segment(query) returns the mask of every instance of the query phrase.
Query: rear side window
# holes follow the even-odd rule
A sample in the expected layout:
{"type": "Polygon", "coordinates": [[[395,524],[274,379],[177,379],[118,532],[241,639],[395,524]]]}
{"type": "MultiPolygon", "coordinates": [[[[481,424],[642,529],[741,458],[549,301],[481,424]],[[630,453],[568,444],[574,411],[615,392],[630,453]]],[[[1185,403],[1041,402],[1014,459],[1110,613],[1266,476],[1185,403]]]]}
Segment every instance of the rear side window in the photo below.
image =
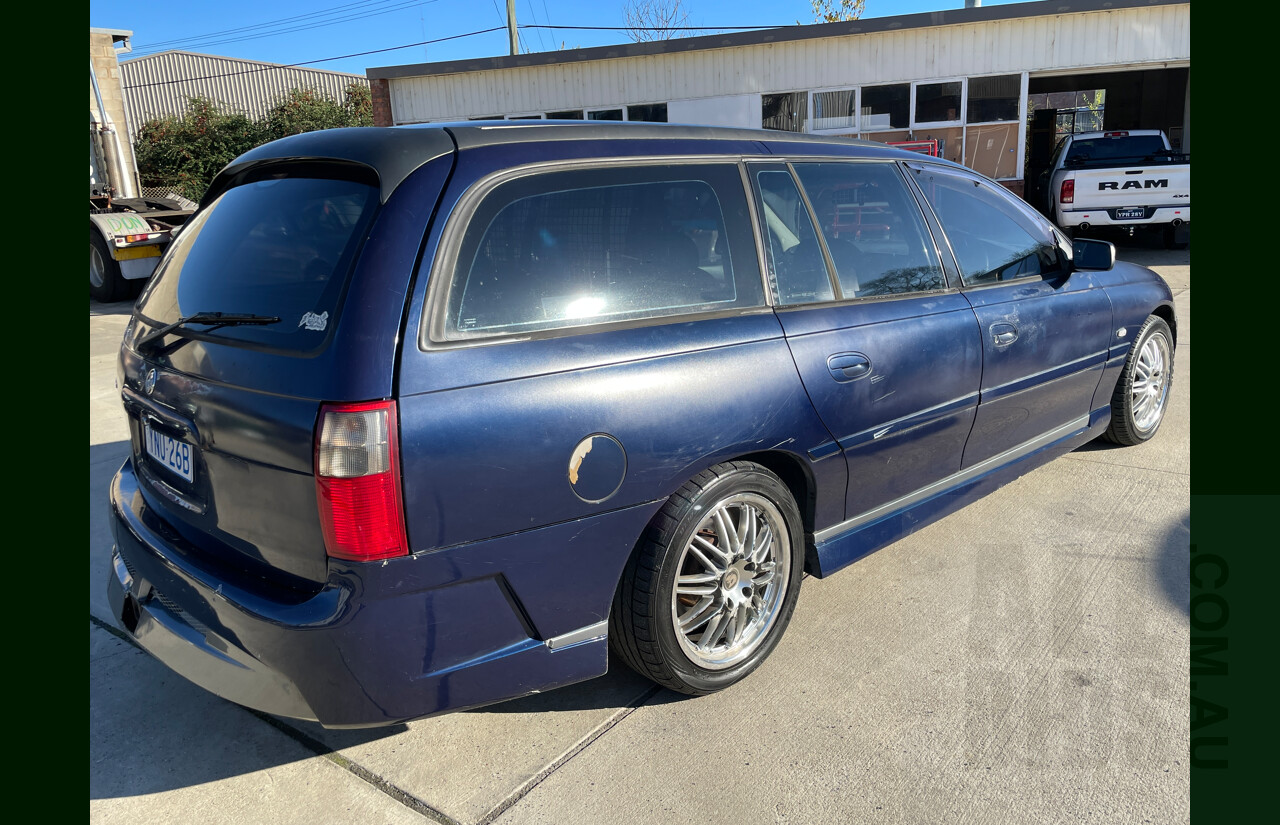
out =
{"type": "Polygon", "coordinates": [[[947,286],[939,258],[917,203],[894,163],[821,162],[795,164],[795,169],[813,209],[835,268],[843,298],[870,297],[939,290],[947,286]]]}
{"type": "Polygon", "coordinates": [[[974,285],[1015,279],[1060,274],[1061,266],[1057,240],[1049,224],[1033,212],[1031,208],[1001,187],[935,167],[913,167],[920,185],[952,247],[965,284],[974,285]]]}
{"type": "Polygon", "coordinates": [[[307,178],[285,178],[248,183],[228,190],[186,224],[172,245],[138,309],[149,322],[162,325],[199,312],[248,313],[280,317],[280,323],[264,326],[227,327],[206,333],[217,338],[263,345],[282,350],[311,351],[323,345],[336,320],[353,261],[378,205],[377,189],[355,181],[307,178]]]}
{"type": "Polygon", "coordinates": [[[736,166],[707,164],[596,168],[523,176],[493,188],[479,203],[461,240],[448,291],[447,312],[434,337],[455,340],[696,313],[762,305],[763,289],[753,257],[753,242],[740,175],[736,166]]]}
{"type": "Polygon", "coordinates": [[[781,169],[756,171],[756,180],[761,212],[764,220],[767,258],[781,305],[801,304],[832,300],[834,295],[823,253],[807,209],[789,171],[781,169]]]}

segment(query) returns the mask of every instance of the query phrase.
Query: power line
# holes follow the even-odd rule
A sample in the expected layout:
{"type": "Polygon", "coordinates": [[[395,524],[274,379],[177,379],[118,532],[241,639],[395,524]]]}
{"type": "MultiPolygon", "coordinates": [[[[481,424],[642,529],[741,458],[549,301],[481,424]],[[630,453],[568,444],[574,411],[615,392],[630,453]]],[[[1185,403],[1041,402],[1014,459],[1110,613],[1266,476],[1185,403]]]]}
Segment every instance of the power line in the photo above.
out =
{"type": "MultiPolygon", "coordinates": [[[[417,47],[451,41],[506,30],[506,25],[489,28],[397,46],[285,64],[273,64],[244,70],[191,78],[127,85],[125,89],[143,88],[178,84],[201,80],[238,76],[285,68],[293,68],[417,47]]],[[[517,26],[517,30],[526,29],[548,29],[614,31],[731,31],[776,28],[788,28],[791,26],[737,26],[715,27],[649,27],[613,26],[560,26],[548,24],[524,24],[517,26]]]]}
{"type": "Polygon", "coordinates": [[[354,7],[391,2],[398,2],[398,0],[359,0],[359,2],[348,3],[326,9],[251,25],[177,38],[145,44],[146,49],[154,49],[158,47],[168,47],[186,42],[270,27],[276,25],[322,16],[338,11],[349,9],[354,7]]]}
{"type": "Polygon", "coordinates": [[[128,85],[123,89],[131,89],[180,84],[198,80],[215,79],[256,73],[284,68],[291,68],[399,50],[450,41],[505,30],[505,25],[460,34],[392,47],[286,64],[275,64],[238,71],[206,76],[128,85]]]}
{"type": "MultiPolygon", "coordinates": [[[[212,46],[243,42],[321,28],[359,20],[367,19],[409,9],[417,5],[436,2],[440,0],[391,0],[396,4],[382,10],[365,13],[353,13],[321,21],[266,32],[219,39],[204,38],[190,38],[186,45],[190,47],[206,48],[212,46]]],[[[152,49],[140,52],[138,56],[148,56],[168,49],[152,49]]]]}

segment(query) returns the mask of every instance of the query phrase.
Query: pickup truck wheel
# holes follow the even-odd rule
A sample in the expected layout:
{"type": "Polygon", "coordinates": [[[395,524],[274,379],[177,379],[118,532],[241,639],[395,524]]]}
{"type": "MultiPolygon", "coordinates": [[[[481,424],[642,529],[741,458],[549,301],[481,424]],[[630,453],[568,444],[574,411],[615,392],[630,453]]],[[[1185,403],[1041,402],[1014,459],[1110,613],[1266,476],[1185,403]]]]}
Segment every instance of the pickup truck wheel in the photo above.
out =
{"type": "Polygon", "coordinates": [[[90,295],[100,302],[113,302],[121,299],[126,291],[126,283],[121,274],[119,263],[113,258],[105,240],[98,231],[91,227],[90,234],[90,295]]]}
{"type": "Polygon", "coordinates": [[[1173,338],[1169,327],[1163,319],[1153,315],[1146,319],[1130,350],[1111,402],[1111,421],[1105,435],[1108,440],[1126,446],[1133,446],[1151,439],[1158,429],[1165,413],[1173,376],[1174,360],[1173,338]]]}
{"type": "Polygon", "coordinates": [[[691,695],[703,695],[726,688],[750,674],[777,645],[793,613],[802,576],[804,549],[802,519],[786,484],[764,467],[749,462],[730,462],[714,466],[692,479],[671,497],[654,518],[625,569],[610,613],[610,647],[635,671],[671,689],[691,695]]]}

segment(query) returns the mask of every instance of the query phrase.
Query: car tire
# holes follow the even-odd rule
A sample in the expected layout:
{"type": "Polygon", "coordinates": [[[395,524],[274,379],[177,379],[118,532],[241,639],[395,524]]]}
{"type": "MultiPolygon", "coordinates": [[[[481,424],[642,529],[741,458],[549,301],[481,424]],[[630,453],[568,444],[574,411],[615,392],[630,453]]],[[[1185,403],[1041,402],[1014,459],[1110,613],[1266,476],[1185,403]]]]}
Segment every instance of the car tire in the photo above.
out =
{"type": "Polygon", "coordinates": [[[101,302],[107,303],[119,300],[126,294],[126,283],[121,274],[119,263],[112,256],[106,241],[98,231],[91,226],[90,233],[90,291],[91,297],[101,302]]]}
{"type": "Polygon", "coordinates": [[[609,624],[610,648],[637,672],[670,689],[690,695],[705,695],[731,686],[756,669],[777,645],[794,611],[803,571],[804,547],[803,523],[794,499],[786,485],[770,470],[750,462],[727,462],[700,473],[671,496],[651,522],[625,568],[615,596],[609,624]]]}
{"type": "Polygon", "coordinates": [[[1172,333],[1167,323],[1153,314],[1146,319],[1131,347],[1111,400],[1111,421],[1104,435],[1109,441],[1126,446],[1133,446],[1149,440],[1155,435],[1166,412],[1173,377],[1174,363],[1174,346],[1172,333]]]}

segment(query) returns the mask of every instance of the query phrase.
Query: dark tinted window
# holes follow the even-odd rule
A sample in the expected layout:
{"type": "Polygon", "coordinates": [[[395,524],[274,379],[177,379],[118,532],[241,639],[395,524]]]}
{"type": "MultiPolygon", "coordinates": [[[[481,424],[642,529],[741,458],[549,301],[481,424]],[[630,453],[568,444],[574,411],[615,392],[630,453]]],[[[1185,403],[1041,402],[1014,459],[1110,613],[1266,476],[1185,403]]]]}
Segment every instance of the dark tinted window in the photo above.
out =
{"type": "Polygon", "coordinates": [[[667,103],[658,103],[656,104],[627,106],[627,120],[632,121],[655,122],[668,122],[667,103]]]}
{"type": "Polygon", "coordinates": [[[1020,98],[1020,78],[1017,74],[1003,76],[973,78],[969,80],[967,111],[967,122],[974,123],[1014,120],[1018,119],[1018,105],[1020,98]]]}
{"type": "Polygon", "coordinates": [[[285,178],[245,184],[229,190],[190,220],[173,243],[138,309],[147,318],[164,325],[192,313],[216,311],[280,316],[281,322],[268,326],[225,327],[212,333],[220,338],[250,341],[278,348],[306,351],[316,348],[327,338],[326,331],[334,326],[353,260],[378,204],[377,189],[359,182],[308,178],[285,178]]]}
{"type": "Polygon", "coordinates": [[[1164,143],[1159,135],[1108,137],[1072,141],[1065,162],[1066,166],[1088,165],[1092,163],[1109,163],[1121,161],[1132,161],[1136,163],[1168,156],[1164,143]]]}
{"type": "Polygon", "coordinates": [[[587,115],[588,119],[594,120],[615,121],[620,121],[624,120],[622,108],[616,109],[608,109],[589,112],[587,115]]]}
{"type": "Polygon", "coordinates": [[[564,111],[548,112],[546,115],[547,119],[560,120],[583,120],[583,110],[566,110],[564,111]]]}
{"type": "Polygon", "coordinates": [[[863,131],[894,128],[906,128],[909,124],[910,84],[895,84],[882,86],[870,86],[862,88],[861,117],[860,127],[863,131]]]}
{"type": "Polygon", "coordinates": [[[451,287],[445,338],[457,339],[708,311],[763,304],[763,287],[749,251],[754,246],[737,166],[725,164],[597,169],[530,175],[496,187],[480,204],[462,241],[451,287]],[[737,258],[730,257],[730,245],[747,252],[737,258]]]}
{"type": "Polygon", "coordinates": [[[934,210],[959,263],[964,281],[970,285],[1058,273],[1060,269],[1056,239],[1050,226],[1013,195],[985,182],[932,167],[923,167],[916,170],[917,179],[934,210]]]}
{"type": "Polygon", "coordinates": [[[807,115],[807,92],[793,92],[792,93],[766,94],[762,96],[762,128],[776,130],[800,132],[805,130],[807,115]]]}
{"type": "Polygon", "coordinates": [[[782,169],[756,172],[760,208],[765,229],[767,256],[779,303],[785,305],[806,303],[834,299],[834,293],[822,251],[812,221],[789,171],[782,169]]]}
{"type": "Polygon", "coordinates": [[[947,286],[936,251],[917,204],[895,165],[883,163],[797,163],[795,167],[817,219],[835,267],[844,298],[875,296],[942,289],[947,286]]]}
{"type": "Polygon", "coordinates": [[[916,89],[916,122],[937,122],[956,121],[961,119],[960,109],[962,82],[919,84],[916,89]]]}

